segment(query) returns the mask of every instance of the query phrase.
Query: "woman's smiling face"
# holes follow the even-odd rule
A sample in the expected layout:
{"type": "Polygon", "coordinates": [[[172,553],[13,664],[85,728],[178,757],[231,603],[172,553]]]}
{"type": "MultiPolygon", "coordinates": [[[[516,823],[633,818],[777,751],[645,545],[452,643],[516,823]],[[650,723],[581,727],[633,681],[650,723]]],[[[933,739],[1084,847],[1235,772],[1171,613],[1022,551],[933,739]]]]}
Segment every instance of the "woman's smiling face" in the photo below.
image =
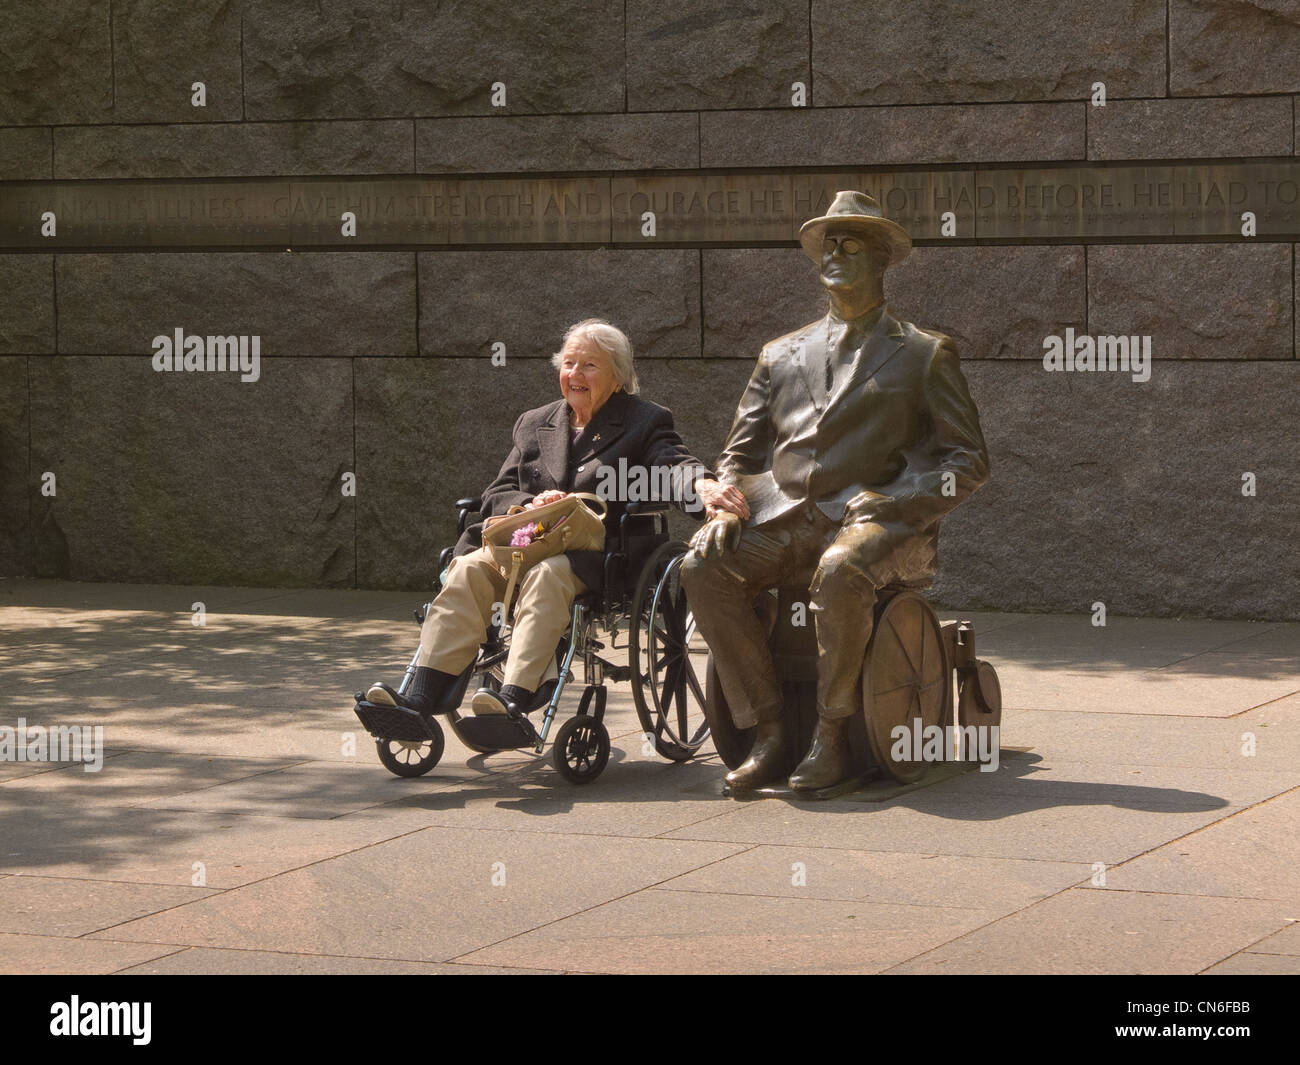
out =
{"type": "Polygon", "coordinates": [[[574,414],[575,423],[584,425],[618,388],[609,353],[591,340],[575,337],[563,348],[559,375],[561,392],[574,414]]]}

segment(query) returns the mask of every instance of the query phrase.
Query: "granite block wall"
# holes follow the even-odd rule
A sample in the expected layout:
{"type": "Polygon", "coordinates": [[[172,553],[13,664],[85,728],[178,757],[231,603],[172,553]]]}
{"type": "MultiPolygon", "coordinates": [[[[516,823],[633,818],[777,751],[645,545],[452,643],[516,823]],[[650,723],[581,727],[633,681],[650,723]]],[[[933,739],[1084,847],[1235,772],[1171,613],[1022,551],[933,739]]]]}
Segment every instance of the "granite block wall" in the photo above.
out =
{"type": "MultiPolygon", "coordinates": [[[[606,176],[912,168],[1259,162],[1300,166],[1300,4],[1293,0],[1098,0],[1076,9],[1042,0],[869,6],[856,0],[568,0],[456,3],[331,0],[15,0],[0,7],[0,194],[32,182],[163,181],[182,187],[268,177],[606,176]]],[[[455,532],[451,500],[478,492],[498,469],[517,413],[559,396],[548,357],[571,321],[596,314],[617,321],[634,340],[645,394],[668,407],[695,453],[714,459],[761,344],[824,313],[816,270],[790,241],[521,246],[152,248],[144,237],[137,246],[48,250],[0,246],[0,577],[425,589],[434,557],[455,532]],[[149,340],[178,329],[261,336],[261,376],[155,374],[149,340]]],[[[992,452],[993,481],[945,522],[937,599],[952,606],[1084,611],[1099,599],[1114,613],[1300,619],[1300,364],[1296,360],[1296,248],[1290,239],[925,240],[885,281],[894,312],[956,339],[992,452]],[[1066,331],[1150,335],[1155,359],[1150,379],[1044,372],[1043,338],[1066,331]]]]}

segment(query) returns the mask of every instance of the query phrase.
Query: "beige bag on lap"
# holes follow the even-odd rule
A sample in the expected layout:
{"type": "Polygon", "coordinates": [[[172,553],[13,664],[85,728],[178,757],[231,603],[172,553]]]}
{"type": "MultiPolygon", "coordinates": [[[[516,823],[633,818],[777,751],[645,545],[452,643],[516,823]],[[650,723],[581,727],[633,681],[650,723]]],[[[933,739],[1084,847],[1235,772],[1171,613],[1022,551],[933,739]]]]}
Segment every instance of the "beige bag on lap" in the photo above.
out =
{"type": "Polygon", "coordinates": [[[507,581],[504,599],[505,614],[508,619],[519,577],[530,567],[547,558],[572,550],[603,550],[605,539],[603,517],[607,510],[605,501],[592,493],[571,493],[558,500],[533,509],[513,505],[505,515],[486,518],[481,540],[507,581]],[[540,528],[530,543],[524,546],[511,546],[515,532],[535,522],[540,528]],[[587,500],[599,506],[599,513],[587,505],[587,500]]]}

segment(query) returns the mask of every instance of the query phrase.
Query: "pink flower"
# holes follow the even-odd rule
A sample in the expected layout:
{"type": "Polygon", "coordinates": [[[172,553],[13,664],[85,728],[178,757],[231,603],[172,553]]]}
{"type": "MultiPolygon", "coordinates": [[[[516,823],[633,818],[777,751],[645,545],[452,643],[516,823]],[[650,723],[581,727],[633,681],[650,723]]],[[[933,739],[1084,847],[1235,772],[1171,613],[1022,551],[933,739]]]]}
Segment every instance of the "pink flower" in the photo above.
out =
{"type": "Polygon", "coordinates": [[[525,547],[532,543],[539,530],[538,523],[534,522],[523,525],[514,531],[511,541],[511,547],[525,547]]]}

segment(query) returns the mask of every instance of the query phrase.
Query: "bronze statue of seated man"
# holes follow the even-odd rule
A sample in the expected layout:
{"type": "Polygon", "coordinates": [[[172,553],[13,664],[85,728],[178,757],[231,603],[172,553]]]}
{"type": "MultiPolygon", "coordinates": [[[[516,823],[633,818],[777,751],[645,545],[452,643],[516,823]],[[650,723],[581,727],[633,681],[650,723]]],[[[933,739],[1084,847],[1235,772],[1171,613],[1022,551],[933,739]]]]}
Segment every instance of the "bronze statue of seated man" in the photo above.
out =
{"type": "Polygon", "coordinates": [[[787,773],[786,716],[781,685],[754,600],[765,590],[813,570],[808,592],[817,640],[817,722],[809,751],[788,779],[790,788],[808,792],[831,787],[851,775],[848,723],[862,708],[860,684],[878,590],[888,584],[926,579],[935,573],[939,519],[987,481],[990,466],[979,420],[951,339],[894,318],[883,301],[883,274],[911,252],[911,239],[901,226],[884,217],[876,200],[860,191],[839,192],[826,215],[805,222],[799,237],[831,297],[827,316],[765,345],[742,398],[717,467],[720,482],[739,486],[749,502],[750,518],[710,508],[709,519],[694,538],[680,575],[699,630],[709,644],[737,728],[757,727],[750,757],[726,777],[734,792],[775,784],[787,773]]]}

